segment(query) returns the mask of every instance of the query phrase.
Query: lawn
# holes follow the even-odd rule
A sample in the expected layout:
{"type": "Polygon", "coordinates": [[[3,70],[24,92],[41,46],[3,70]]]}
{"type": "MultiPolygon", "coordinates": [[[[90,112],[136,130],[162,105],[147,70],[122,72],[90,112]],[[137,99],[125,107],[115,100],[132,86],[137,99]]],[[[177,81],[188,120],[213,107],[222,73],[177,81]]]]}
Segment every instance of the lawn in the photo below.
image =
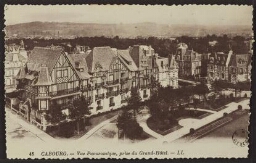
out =
{"type": "Polygon", "coordinates": [[[233,99],[229,98],[226,98],[222,97],[224,98],[217,99],[214,101],[207,101],[203,103],[198,104],[198,106],[196,107],[210,110],[219,111],[225,108],[225,104],[226,105],[232,102],[237,102],[237,103],[244,100],[245,99],[247,98],[242,97],[238,97],[233,99]]]}
{"type": "Polygon", "coordinates": [[[169,122],[157,120],[152,117],[151,117],[147,119],[147,124],[150,129],[162,135],[166,135],[172,132],[181,128],[183,126],[181,126],[176,122],[171,122],[171,123],[169,122]]]}
{"type": "Polygon", "coordinates": [[[212,113],[202,111],[194,110],[178,110],[173,113],[174,117],[178,120],[182,119],[189,118],[201,119],[211,114],[212,113]]]}
{"type": "Polygon", "coordinates": [[[162,135],[166,135],[183,127],[178,124],[178,121],[182,119],[189,118],[201,119],[211,114],[211,113],[206,112],[202,111],[186,110],[174,110],[176,111],[172,111],[172,115],[176,118],[172,121],[164,120],[151,117],[147,120],[147,124],[149,128],[158,133],[162,135]]]}

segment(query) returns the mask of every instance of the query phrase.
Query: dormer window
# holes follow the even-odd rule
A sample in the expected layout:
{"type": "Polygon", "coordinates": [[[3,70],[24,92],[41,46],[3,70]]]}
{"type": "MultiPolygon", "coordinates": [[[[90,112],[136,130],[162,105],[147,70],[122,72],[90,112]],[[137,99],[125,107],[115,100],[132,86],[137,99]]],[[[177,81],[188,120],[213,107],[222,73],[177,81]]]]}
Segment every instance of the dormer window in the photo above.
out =
{"type": "Polygon", "coordinates": [[[79,64],[79,62],[75,62],[75,66],[78,67],[79,67],[80,62],[79,64]]]}

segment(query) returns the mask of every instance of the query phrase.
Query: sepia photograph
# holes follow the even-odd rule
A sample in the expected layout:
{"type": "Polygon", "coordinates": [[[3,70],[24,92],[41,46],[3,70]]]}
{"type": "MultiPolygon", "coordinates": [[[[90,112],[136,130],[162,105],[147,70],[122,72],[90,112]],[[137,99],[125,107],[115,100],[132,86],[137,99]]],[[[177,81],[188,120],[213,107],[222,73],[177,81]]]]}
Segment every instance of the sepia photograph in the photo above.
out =
{"type": "Polygon", "coordinates": [[[122,159],[151,158],[163,159],[184,158],[248,158],[248,128],[250,120],[251,76],[254,37],[252,27],[253,7],[248,5],[146,5],[5,5],[5,59],[4,64],[6,139],[7,159],[64,159],[91,158],[95,159],[108,158],[122,159]]]}

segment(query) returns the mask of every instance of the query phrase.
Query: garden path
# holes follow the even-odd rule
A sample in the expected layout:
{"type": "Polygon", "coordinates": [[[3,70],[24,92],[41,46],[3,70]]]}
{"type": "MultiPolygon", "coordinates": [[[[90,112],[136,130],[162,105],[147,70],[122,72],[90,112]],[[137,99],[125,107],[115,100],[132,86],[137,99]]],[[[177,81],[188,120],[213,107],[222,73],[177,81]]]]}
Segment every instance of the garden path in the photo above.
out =
{"type": "Polygon", "coordinates": [[[158,138],[162,138],[163,137],[162,135],[157,133],[149,128],[146,122],[146,120],[150,117],[149,113],[148,115],[139,115],[137,116],[137,120],[140,126],[143,128],[144,132],[145,132],[150,135],[158,139],[158,138]]]}
{"type": "Polygon", "coordinates": [[[194,110],[207,112],[212,113],[216,113],[216,111],[206,109],[196,108],[198,109],[192,108],[186,108],[186,110],[194,110]]]}

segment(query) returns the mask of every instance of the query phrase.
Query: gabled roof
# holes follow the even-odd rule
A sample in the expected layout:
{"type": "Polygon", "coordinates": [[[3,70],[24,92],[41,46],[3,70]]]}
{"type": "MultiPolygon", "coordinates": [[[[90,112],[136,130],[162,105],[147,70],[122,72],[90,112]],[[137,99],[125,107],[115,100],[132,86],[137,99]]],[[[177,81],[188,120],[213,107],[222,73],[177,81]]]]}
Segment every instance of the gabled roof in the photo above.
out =
{"type": "Polygon", "coordinates": [[[237,66],[242,65],[246,66],[248,65],[248,61],[250,62],[252,62],[247,59],[249,58],[251,59],[249,54],[233,54],[231,57],[229,65],[232,66],[237,66]]]}
{"type": "Polygon", "coordinates": [[[165,58],[159,57],[157,58],[156,59],[156,63],[158,67],[159,72],[163,72],[165,70],[164,66],[165,68],[167,65],[167,69],[169,67],[169,63],[167,62],[169,62],[168,58],[165,58]],[[162,66],[163,64],[163,68],[162,66]]]}
{"type": "Polygon", "coordinates": [[[6,53],[5,57],[5,61],[13,62],[14,58],[14,55],[17,55],[19,61],[21,62],[25,62],[26,60],[26,58],[20,54],[18,53],[6,53]]]}
{"type": "Polygon", "coordinates": [[[21,67],[16,77],[16,79],[20,79],[25,78],[26,74],[26,69],[25,71],[26,68],[25,67],[21,67]]]}
{"type": "Polygon", "coordinates": [[[91,77],[92,76],[88,74],[88,69],[85,57],[86,57],[86,54],[84,53],[82,54],[74,54],[68,55],[68,57],[72,65],[75,69],[75,70],[81,79],[87,79],[91,77]],[[83,71],[79,71],[78,69],[83,69],[83,71]]]}
{"type": "Polygon", "coordinates": [[[170,60],[169,67],[172,68],[177,68],[178,65],[176,61],[174,56],[172,55],[170,60]]]}
{"type": "Polygon", "coordinates": [[[60,55],[64,53],[63,49],[60,47],[35,47],[31,52],[31,53],[28,58],[28,67],[29,71],[31,69],[35,71],[39,71],[39,67],[43,65],[45,65],[47,68],[48,66],[48,71],[51,72],[55,65],[57,61],[60,56],[60,55]]]}
{"type": "Polygon", "coordinates": [[[31,80],[35,79],[35,75],[36,77],[35,73],[31,72],[32,73],[28,74],[26,65],[22,67],[21,67],[16,77],[16,79],[26,79],[31,80]]]}
{"type": "Polygon", "coordinates": [[[106,71],[109,70],[111,64],[113,59],[114,58],[116,57],[115,52],[108,46],[104,47],[97,47],[93,48],[93,50],[87,55],[86,60],[89,73],[90,72],[94,72],[95,66],[96,65],[98,64],[99,65],[102,67],[102,71],[106,71]]]}
{"type": "Polygon", "coordinates": [[[138,69],[138,68],[130,55],[129,50],[129,49],[125,50],[117,50],[117,54],[122,63],[131,71],[137,71],[138,69]]]}
{"type": "Polygon", "coordinates": [[[51,85],[52,83],[52,82],[49,75],[48,68],[46,67],[40,67],[40,71],[37,82],[35,85],[40,86],[51,85]]]}

